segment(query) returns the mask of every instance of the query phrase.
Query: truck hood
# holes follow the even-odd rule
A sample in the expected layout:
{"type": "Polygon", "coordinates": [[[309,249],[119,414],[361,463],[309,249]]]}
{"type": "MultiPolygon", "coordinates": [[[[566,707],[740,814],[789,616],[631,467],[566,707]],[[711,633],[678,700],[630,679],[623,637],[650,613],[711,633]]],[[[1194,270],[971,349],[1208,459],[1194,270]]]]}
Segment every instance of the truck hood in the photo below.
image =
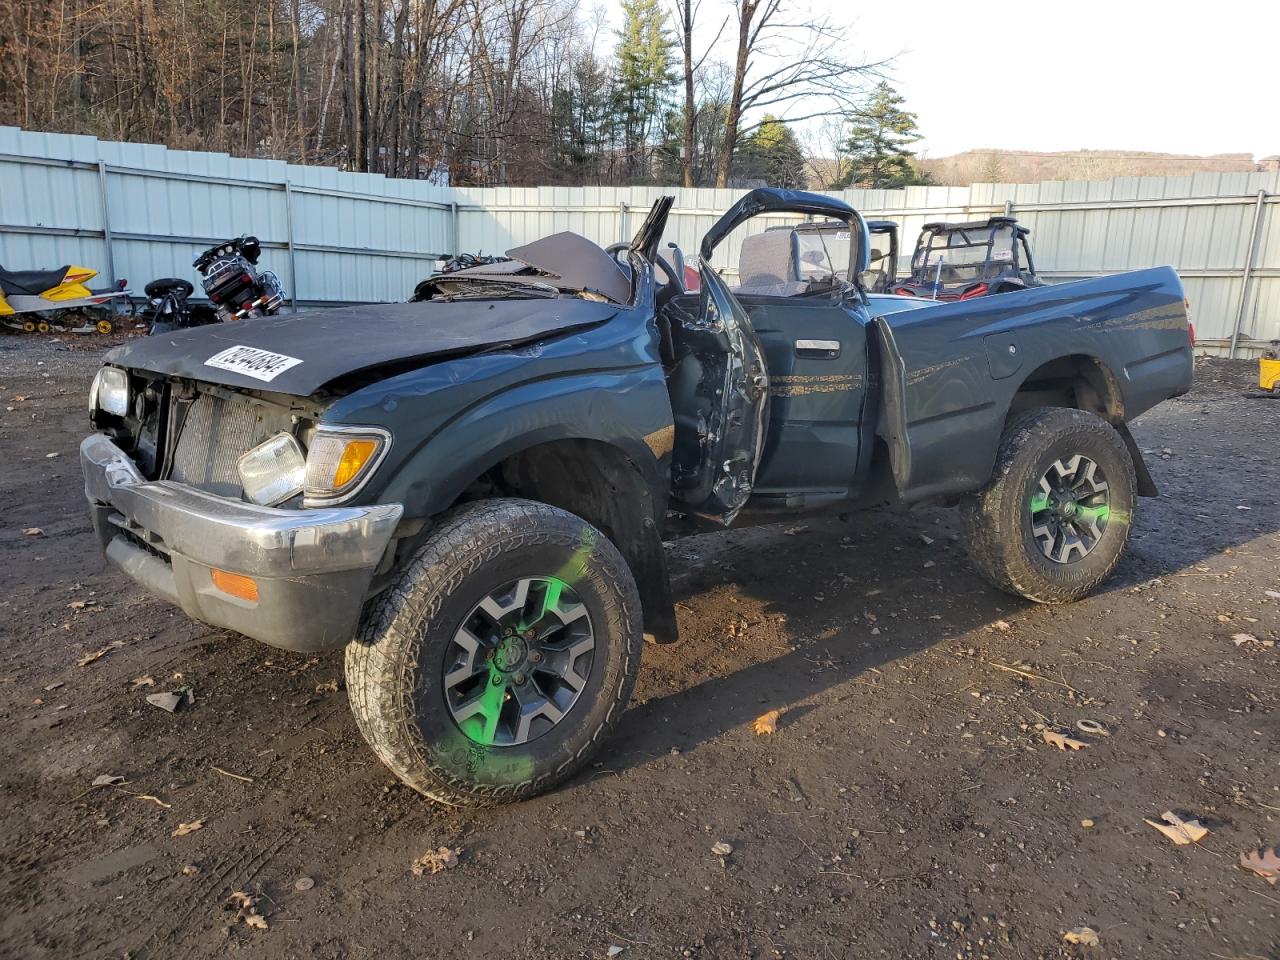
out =
{"type": "Polygon", "coordinates": [[[104,361],[123,367],[237,387],[308,396],[340,377],[391,363],[423,361],[532,342],[570,330],[602,323],[618,313],[617,305],[566,297],[553,299],[435,300],[420,302],[356,306],[211,325],[143,338],[109,351],[104,361]]]}

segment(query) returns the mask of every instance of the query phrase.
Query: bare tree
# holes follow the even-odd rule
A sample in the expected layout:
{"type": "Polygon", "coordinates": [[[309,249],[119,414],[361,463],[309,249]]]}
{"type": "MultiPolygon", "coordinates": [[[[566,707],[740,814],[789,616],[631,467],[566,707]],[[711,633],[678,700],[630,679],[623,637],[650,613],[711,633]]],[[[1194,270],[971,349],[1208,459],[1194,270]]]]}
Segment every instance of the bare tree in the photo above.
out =
{"type": "Polygon", "coordinates": [[[789,20],[790,0],[732,0],[738,28],[732,90],[724,123],[724,136],[717,169],[716,186],[728,186],[738,141],[761,123],[745,124],[746,115],[773,112],[789,123],[838,114],[852,108],[860,91],[860,80],[877,72],[885,63],[852,63],[846,54],[847,34],[828,17],[806,22],[789,20]]]}
{"type": "Polygon", "coordinates": [[[684,91],[683,114],[683,151],[681,157],[681,168],[683,187],[695,187],[694,171],[696,162],[698,102],[695,98],[695,76],[700,73],[707,58],[728,25],[728,16],[723,19],[713,39],[701,56],[695,60],[693,34],[702,0],[674,0],[674,12],[679,28],[677,36],[683,57],[683,83],[684,91]]]}

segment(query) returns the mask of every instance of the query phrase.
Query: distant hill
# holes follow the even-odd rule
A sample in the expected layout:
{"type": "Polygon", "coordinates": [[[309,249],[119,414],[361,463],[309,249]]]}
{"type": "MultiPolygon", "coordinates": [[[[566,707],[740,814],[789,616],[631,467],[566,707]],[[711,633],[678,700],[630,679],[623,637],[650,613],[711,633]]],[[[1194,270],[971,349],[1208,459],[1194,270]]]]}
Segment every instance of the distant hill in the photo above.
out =
{"type": "Polygon", "coordinates": [[[1130,176],[1173,176],[1204,172],[1250,172],[1266,168],[1268,161],[1256,164],[1251,153],[1237,153],[1197,156],[1126,150],[1085,150],[1066,152],[1043,152],[991,149],[977,149],[943,157],[921,159],[917,165],[940,185],[967,185],[974,182],[1035,182],[1043,180],[1083,180],[1130,176]]]}

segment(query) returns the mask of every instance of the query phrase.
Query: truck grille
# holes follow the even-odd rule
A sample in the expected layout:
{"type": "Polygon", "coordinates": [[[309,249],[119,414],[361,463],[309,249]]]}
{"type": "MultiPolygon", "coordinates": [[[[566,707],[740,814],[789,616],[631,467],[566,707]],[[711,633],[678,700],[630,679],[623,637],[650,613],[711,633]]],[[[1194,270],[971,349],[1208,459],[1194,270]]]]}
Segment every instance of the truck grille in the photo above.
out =
{"type": "Polygon", "coordinates": [[[243,494],[237,468],[238,458],[274,433],[261,415],[267,411],[257,405],[202,392],[190,405],[184,421],[177,419],[182,425],[169,478],[225,497],[238,498],[243,494]]]}

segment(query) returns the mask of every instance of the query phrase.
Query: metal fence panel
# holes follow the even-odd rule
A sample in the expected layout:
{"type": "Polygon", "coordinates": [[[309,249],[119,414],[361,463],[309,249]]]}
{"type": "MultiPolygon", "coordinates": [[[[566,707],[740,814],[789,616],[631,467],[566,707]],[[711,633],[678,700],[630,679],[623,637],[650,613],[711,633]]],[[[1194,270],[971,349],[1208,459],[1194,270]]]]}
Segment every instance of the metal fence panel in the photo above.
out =
{"type": "MultiPolygon", "coordinates": [[[[324,304],[405,299],[441,257],[457,252],[497,254],[555,232],[571,230],[604,245],[630,239],[656,197],[674,193],[675,203],[665,238],[693,257],[707,228],[744,191],[655,187],[537,187],[447,188],[421,182],[288,163],[0,127],[0,263],[16,270],[74,262],[99,270],[103,280],[128,276],[135,290],[158,275],[196,279],[190,259],[215,240],[253,232],[264,242],[263,265],[275,270],[300,303],[324,304]]],[[[1241,355],[1252,355],[1280,338],[1280,173],[1201,173],[1189,176],[873,190],[855,189],[835,193],[869,217],[899,223],[904,269],[919,231],[929,221],[982,219],[1010,207],[1031,230],[1037,267],[1051,283],[1169,263],[1183,275],[1202,347],[1227,353],[1237,332],[1241,355]]],[[[777,215],[758,219],[727,238],[713,264],[733,278],[743,236],[798,218],[777,215]]]]}

